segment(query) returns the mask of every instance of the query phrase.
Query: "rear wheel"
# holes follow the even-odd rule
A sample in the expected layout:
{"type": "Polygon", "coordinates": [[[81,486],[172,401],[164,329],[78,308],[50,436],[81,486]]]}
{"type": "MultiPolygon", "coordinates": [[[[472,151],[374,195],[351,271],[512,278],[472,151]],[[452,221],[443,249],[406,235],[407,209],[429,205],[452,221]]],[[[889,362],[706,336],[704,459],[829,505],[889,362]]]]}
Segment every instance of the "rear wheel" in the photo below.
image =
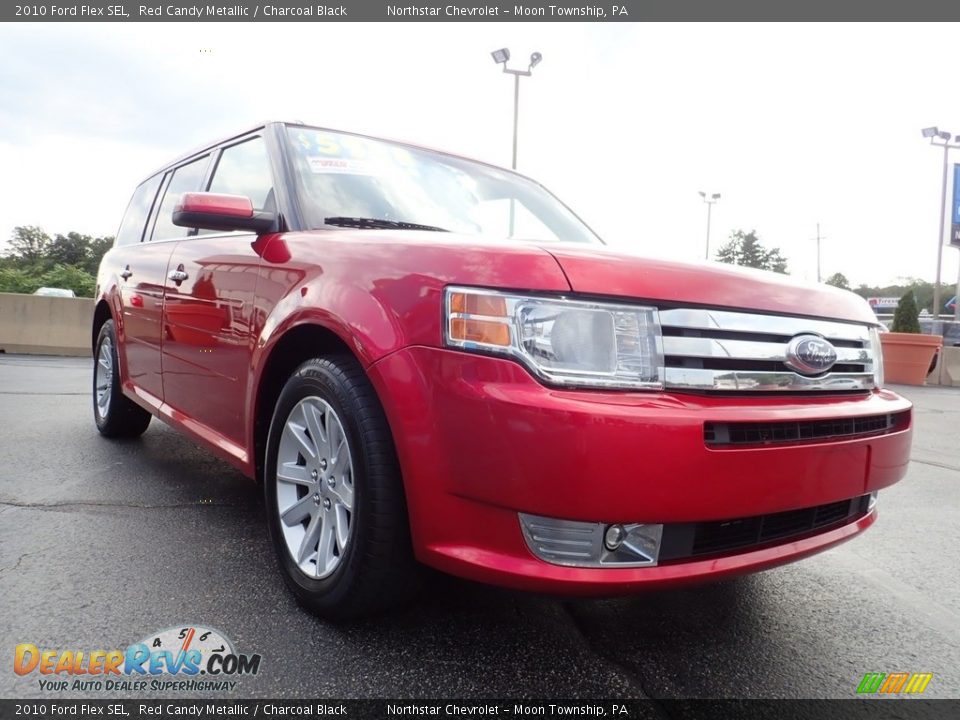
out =
{"type": "Polygon", "coordinates": [[[322,617],[339,620],[374,614],[407,599],[415,586],[418,569],[413,559],[402,483],[389,428],[378,400],[360,365],[349,355],[308,360],[289,378],[278,400],[269,431],[264,474],[265,494],[269,528],[285,581],[301,604],[322,617]]]}
{"type": "Polygon", "coordinates": [[[114,438],[128,438],[140,436],[147,428],[151,419],[151,414],[123,395],[120,386],[119,368],[114,320],[107,320],[101,328],[95,348],[93,382],[93,406],[96,425],[101,435],[114,438]]]}

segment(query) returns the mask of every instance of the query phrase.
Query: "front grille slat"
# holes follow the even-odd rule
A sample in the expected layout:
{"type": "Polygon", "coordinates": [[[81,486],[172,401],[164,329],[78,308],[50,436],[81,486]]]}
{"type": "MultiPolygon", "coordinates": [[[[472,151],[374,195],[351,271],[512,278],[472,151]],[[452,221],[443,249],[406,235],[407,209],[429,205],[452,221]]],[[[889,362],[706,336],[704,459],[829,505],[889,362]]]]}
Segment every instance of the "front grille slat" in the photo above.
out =
{"type": "Polygon", "coordinates": [[[850,512],[850,501],[844,501],[829,505],[825,505],[815,508],[814,519],[814,525],[817,526],[829,524],[844,519],[850,512]]]}
{"type": "Polygon", "coordinates": [[[866,495],[817,506],[758,516],[721,521],[665,525],[660,562],[681,561],[690,557],[723,553],[730,551],[743,551],[753,547],[775,542],[780,542],[856,519],[867,512],[866,495]],[[675,536],[689,539],[679,542],[673,542],[675,536]]]}
{"type": "Polygon", "coordinates": [[[690,308],[667,309],[659,312],[665,362],[665,388],[705,392],[856,392],[873,389],[874,360],[869,328],[863,325],[788,316],[781,316],[690,308]],[[836,352],[836,363],[824,373],[807,375],[799,373],[787,365],[789,342],[798,335],[812,335],[828,340],[836,352]]]}
{"type": "Polygon", "coordinates": [[[908,421],[908,412],[825,420],[766,422],[740,422],[728,423],[708,422],[704,424],[704,442],[712,448],[748,445],[764,445],[837,439],[847,439],[893,432],[905,426],[908,421]]]}

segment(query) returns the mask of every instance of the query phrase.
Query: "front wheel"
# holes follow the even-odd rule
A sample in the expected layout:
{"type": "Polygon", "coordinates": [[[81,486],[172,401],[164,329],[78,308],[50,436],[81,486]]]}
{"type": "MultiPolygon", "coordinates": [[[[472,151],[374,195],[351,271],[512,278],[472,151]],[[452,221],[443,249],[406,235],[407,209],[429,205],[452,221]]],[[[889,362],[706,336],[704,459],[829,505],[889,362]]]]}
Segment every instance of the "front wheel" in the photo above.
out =
{"type": "Polygon", "coordinates": [[[130,438],[140,436],[148,428],[152,415],[123,395],[121,390],[116,335],[113,319],[105,322],[101,328],[95,348],[93,382],[93,406],[96,425],[99,432],[106,437],[117,438],[130,438]]]}
{"type": "Polygon", "coordinates": [[[374,614],[407,599],[415,587],[417,570],[412,554],[403,488],[390,431],[378,399],[358,362],[349,355],[308,360],[291,376],[280,394],[270,427],[265,460],[264,483],[269,530],[285,580],[300,603],[323,618],[341,620],[374,614]]]}

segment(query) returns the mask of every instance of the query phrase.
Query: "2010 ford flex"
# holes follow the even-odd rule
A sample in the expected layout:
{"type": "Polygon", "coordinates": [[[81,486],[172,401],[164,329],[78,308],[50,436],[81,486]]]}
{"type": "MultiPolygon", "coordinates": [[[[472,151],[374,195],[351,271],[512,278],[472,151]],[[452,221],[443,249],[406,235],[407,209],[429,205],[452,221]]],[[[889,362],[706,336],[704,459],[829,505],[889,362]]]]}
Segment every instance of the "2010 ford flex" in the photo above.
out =
{"type": "Polygon", "coordinates": [[[877,491],[900,480],[907,466],[911,436],[911,405],[883,385],[876,319],[866,302],[852,293],[726,266],[646,259],[607,248],[576,215],[538,183],[505,169],[417,147],[294,124],[272,123],[193,152],[151,175],[136,190],[99,274],[92,340],[95,359],[94,408],[97,427],[105,437],[138,436],[155,415],[263,485],[269,528],[286,581],[302,603],[330,619],[361,615],[387,607],[409,592],[419,563],[482,582],[562,594],[618,594],[759,570],[818,552],[856,535],[874,522],[877,491]]]}

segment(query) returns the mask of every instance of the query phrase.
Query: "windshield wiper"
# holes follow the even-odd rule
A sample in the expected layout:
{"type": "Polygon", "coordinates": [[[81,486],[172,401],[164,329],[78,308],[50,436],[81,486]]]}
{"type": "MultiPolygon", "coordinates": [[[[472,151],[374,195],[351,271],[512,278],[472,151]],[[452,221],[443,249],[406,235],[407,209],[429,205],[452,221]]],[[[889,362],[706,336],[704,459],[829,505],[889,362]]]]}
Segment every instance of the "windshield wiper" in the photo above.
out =
{"type": "Polygon", "coordinates": [[[375,218],[351,217],[325,217],[324,224],[329,225],[362,229],[386,229],[409,230],[418,230],[444,232],[449,232],[443,228],[415,223],[375,218]]]}

